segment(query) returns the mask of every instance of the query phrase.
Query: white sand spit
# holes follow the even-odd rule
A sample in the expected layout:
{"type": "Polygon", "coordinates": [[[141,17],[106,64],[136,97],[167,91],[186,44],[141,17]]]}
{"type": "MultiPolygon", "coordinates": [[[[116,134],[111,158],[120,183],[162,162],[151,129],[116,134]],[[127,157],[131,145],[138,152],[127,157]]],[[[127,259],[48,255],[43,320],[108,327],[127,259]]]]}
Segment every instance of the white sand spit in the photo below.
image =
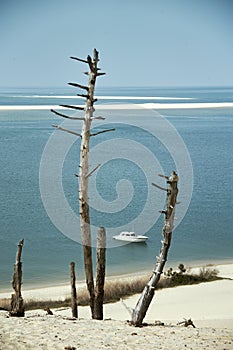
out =
{"type": "MultiPolygon", "coordinates": [[[[213,102],[209,103],[203,102],[194,102],[188,103],[148,103],[136,104],[130,103],[126,104],[122,103],[118,104],[104,104],[96,105],[95,109],[98,110],[137,110],[146,108],[147,109],[163,110],[174,109],[192,109],[215,108],[233,108],[233,102],[213,102]]],[[[56,105],[0,105],[0,111],[9,110],[35,110],[64,109],[63,107],[56,105]]],[[[83,107],[81,104],[77,106],[83,107]]]]}

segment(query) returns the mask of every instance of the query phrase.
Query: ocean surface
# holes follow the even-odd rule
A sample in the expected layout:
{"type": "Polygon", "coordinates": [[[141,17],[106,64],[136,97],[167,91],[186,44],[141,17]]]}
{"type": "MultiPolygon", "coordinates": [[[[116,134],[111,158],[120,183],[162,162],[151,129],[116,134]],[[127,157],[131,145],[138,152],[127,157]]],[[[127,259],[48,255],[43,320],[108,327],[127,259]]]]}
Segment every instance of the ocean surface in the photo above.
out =
{"type": "MultiPolygon", "coordinates": [[[[118,275],[152,270],[161,246],[163,215],[158,212],[164,208],[165,194],[151,185],[152,181],[165,188],[166,182],[156,174],[161,173],[168,175],[175,169],[181,178],[179,199],[181,203],[177,205],[175,229],[166,268],[181,263],[192,265],[201,263],[226,262],[232,260],[233,246],[233,184],[233,88],[201,88],[165,89],[139,87],[135,88],[99,88],[96,92],[98,100],[95,113],[106,118],[105,122],[93,121],[93,130],[98,132],[106,128],[115,128],[114,132],[103,133],[92,138],[90,170],[100,163],[100,167],[90,179],[90,193],[92,233],[94,242],[98,226],[105,226],[108,238],[107,261],[107,275],[118,275]],[[118,233],[123,229],[146,234],[149,238],[146,244],[118,245],[111,236],[118,233]],[[198,102],[198,109],[190,105],[198,102]]],[[[82,250],[78,220],[78,178],[73,175],[78,172],[80,139],[53,129],[52,124],[61,124],[64,120],[50,112],[50,107],[62,104],[83,104],[82,100],[75,97],[76,89],[69,88],[28,88],[0,89],[0,151],[1,159],[0,182],[0,291],[10,290],[16,251],[19,240],[25,239],[22,257],[24,288],[69,283],[69,262],[76,262],[77,280],[84,280],[82,250]],[[71,208],[66,213],[66,203],[71,208]],[[62,184],[62,195],[59,189],[62,184]],[[72,215],[77,217],[73,222],[72,215]]],[[[74,121],[68,128],[81,131],[81,121],[74,121]]],[[[67,112],[56,107],[62,114],[67,112]]]]}

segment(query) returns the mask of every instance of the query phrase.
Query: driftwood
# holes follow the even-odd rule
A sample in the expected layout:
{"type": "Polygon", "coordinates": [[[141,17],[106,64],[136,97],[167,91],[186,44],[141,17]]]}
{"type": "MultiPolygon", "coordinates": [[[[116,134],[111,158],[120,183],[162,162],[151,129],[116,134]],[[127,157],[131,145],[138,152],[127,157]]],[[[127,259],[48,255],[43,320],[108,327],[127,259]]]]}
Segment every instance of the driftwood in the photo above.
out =
{"type": "Polygon", "coordinates": [[[76,263],[72,262],[70,264],[70,273],[71,291],[71,301],[72,317],[74,318],[78,318],[77,298],[76,286],[75,281],[76,283],[75,268],[75,264],[76,263]]]}
{"type": "Polygon", "coordinates": [[[47,315],[53,315],[53,312],[49,309],[51,308],[48,307],[44,308],[44,311],[48,312],[47,313],[47,315]]]}
{"type": "Polygon", "coordinates": [[[157,258],[156,264],[152,274],[139,299],[135,308],[132,313],[131,324],[138,326],[142,325],[142,323],[154,295],[155,289],[160,279],[164,266],[166,262],[169,248],[171,243],[176,201],[178,190],[177,186],[178,180],[177,174],[173,171],[169,177],[165,177],[167,181],[167,190],[166,208],[162,212],[165,216],[164,220],[164,224],[162,232],[163,236],[162,247],[159,255],[157,258]]]}
{"type": "Polygon", "coordinates": [[[24,317],[25,314],[24,303],[21,293],[22,277],[22,267],[21,258],[22,250],[24,242],[24,239],[19,242],[16,257],[16,261],[14,265],[14,272],[13,277],[12,286],[15,292],[15,293],[11,295],[11,305],[10,316],[20,317],[24,317]]]}
{"type": "Polygon", "coordinates": [[[184,319],[184,321],[178,322],[177,325],[183,325],[185,327],[192,326],[193,328],[197,328],[196,327],[191,319],[184,319]]]}

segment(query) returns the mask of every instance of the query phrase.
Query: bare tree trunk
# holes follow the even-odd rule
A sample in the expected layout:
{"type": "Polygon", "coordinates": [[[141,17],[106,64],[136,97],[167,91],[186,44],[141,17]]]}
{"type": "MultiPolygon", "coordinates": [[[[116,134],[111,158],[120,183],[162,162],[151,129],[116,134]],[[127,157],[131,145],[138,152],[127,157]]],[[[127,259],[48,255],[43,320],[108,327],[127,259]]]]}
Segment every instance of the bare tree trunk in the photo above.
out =
{"type": "Polygon", "coordinates": [[[84,90],[85,90],[85,94],[77,95],[86,98],[86,102],[85,107],[80,107],[68,105],[61,105],[64,107],[70,108],[75,110],[79,109],[84,111],[84,117],[81,118],[69,116],[51,109],[51,111],[59,116],[73,120],[82,120],[83,122],[82,130],[81,134],[61,127],[53,124],[53,127],[58,129],[80,137],[81,138],[79,175],[77,175],[79,179],[79,193],[80,215],[80,223],[82,238],[84,260],[84,264],[87,288],[90,296],[90,305],[92,318],[94,318],[95,293],[93,271],[92,249],[90,218],[88,192],[88,182],[89,178],[100,165],[99,164],[89,172],[90,137],[106,132],[115,130],[114,129],[104,130],[98,131],[100,132],[91,133],[91,124],[94,119],[104,120],[106,118],[100,117],[94,117],[94,103],[97,101],[94,96],[96,78],[105,74],[105,73],[100,72],[100,68],[98,68],[98,62],[99,60],[98,51],[94,48],[93,58],[88,55],[86,60],[75,57],[71,57],[71,58],[84,63],[87,63],[89,67],[89,72],[85,72],[89,77],[88,86],[81,85],[76,83],[70,83],[68,84],[84,90]]]}
{"type": "Polygon", "coordinates": [[[14,272],[13,277],[12,286],[16,293],[11,295],[11,307],[10,316],[23,317],[24,317],[25,314],[24,305],[23,299],[21,294],[22,274],[22,270],[21,255],[24,242],[24,240],[21,240],[18,245],[18,248],[16,256],[16,261],[14,265],[14,272]]]}
{"type": "Polygon", "coordinates": [[[170,176],[171,177],[166,177],[168,186],[167,191],[166,209],[161,212],[165,214],[163,230],[162,231],[164,239],[162,242],[162,247],[152,274],[139,299],[135,308],[132,313],[131,323],[136,326],[140,326],[142,323],[154,295],[155,289],[160,279],[164,267],[167,260],[168,251],[171,243],[176,201],[178,190],[177,186],[178,180],[177,174],[173,171],[170,176]]]}
{"type": "Polygon", "coordinates": [[[97,243],[96,260],[96,279],[95,294],[94,313],[93,317],[94,319],[103,320],[103,309],[104,293],[105,273],[105,269],[106,247],[106,234],[105,229],[104,227],[100,227],[98,231],[97,243]]]}
{"type": "Polygon", "coordinates": [[[75,271],[75,264],[76,263],[72,262],[70,264],[70,272],[71,290],[71,301],[72,317],[77,318],[78,318],[77,298],[76,287],[76,283],[75,285],[76,280],[75,271]]]}
{"type": "Polygon", "coordinates": [[[80,223],[81,227],[83,248],[84,258],[84,263],[87,287],[89,292],[90,298],[90,305],[92,316],[93,318],[95,293],[94,288],[93,268],[92,255],[92,245],[91,238],[89,205],[88,194],[88,184],[89,162],[90,136],[90,131],[94,108],[93,106],[95,101],[94,96],[94,92],[97,73],[98,55],[97,51],[95,49],[93,60],[89,59],[89,67],[90,67],[88,88],[87,92],[85,113],[82,130],[81,137],[80,160],[79,183],[79,190],[80,212],[80,223]]]}

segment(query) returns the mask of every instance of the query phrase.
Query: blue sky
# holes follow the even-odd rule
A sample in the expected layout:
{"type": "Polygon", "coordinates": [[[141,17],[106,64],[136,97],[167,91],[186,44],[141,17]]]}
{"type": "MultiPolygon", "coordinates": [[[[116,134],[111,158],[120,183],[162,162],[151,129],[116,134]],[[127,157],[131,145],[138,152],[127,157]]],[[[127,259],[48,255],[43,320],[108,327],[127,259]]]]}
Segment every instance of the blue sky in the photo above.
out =
{"type": "Polygon", "coordinates": [[[87,0],[42,0],[38,1],[26,0],[0,0],[0,36],[1,40],[0,73],[0,86],[57,86],[63,87],[67,81],[86,81],[82,73],[85,69],[85,65],[70,60],[69,56],[74,55],[85,58],[95,47],[99,50],[101,60],[100,65],[107,75],[99,79],[99,86],[151,86],[164,87],[187,86],[233,86],[233,0],[227,0],[87,0]]]}

